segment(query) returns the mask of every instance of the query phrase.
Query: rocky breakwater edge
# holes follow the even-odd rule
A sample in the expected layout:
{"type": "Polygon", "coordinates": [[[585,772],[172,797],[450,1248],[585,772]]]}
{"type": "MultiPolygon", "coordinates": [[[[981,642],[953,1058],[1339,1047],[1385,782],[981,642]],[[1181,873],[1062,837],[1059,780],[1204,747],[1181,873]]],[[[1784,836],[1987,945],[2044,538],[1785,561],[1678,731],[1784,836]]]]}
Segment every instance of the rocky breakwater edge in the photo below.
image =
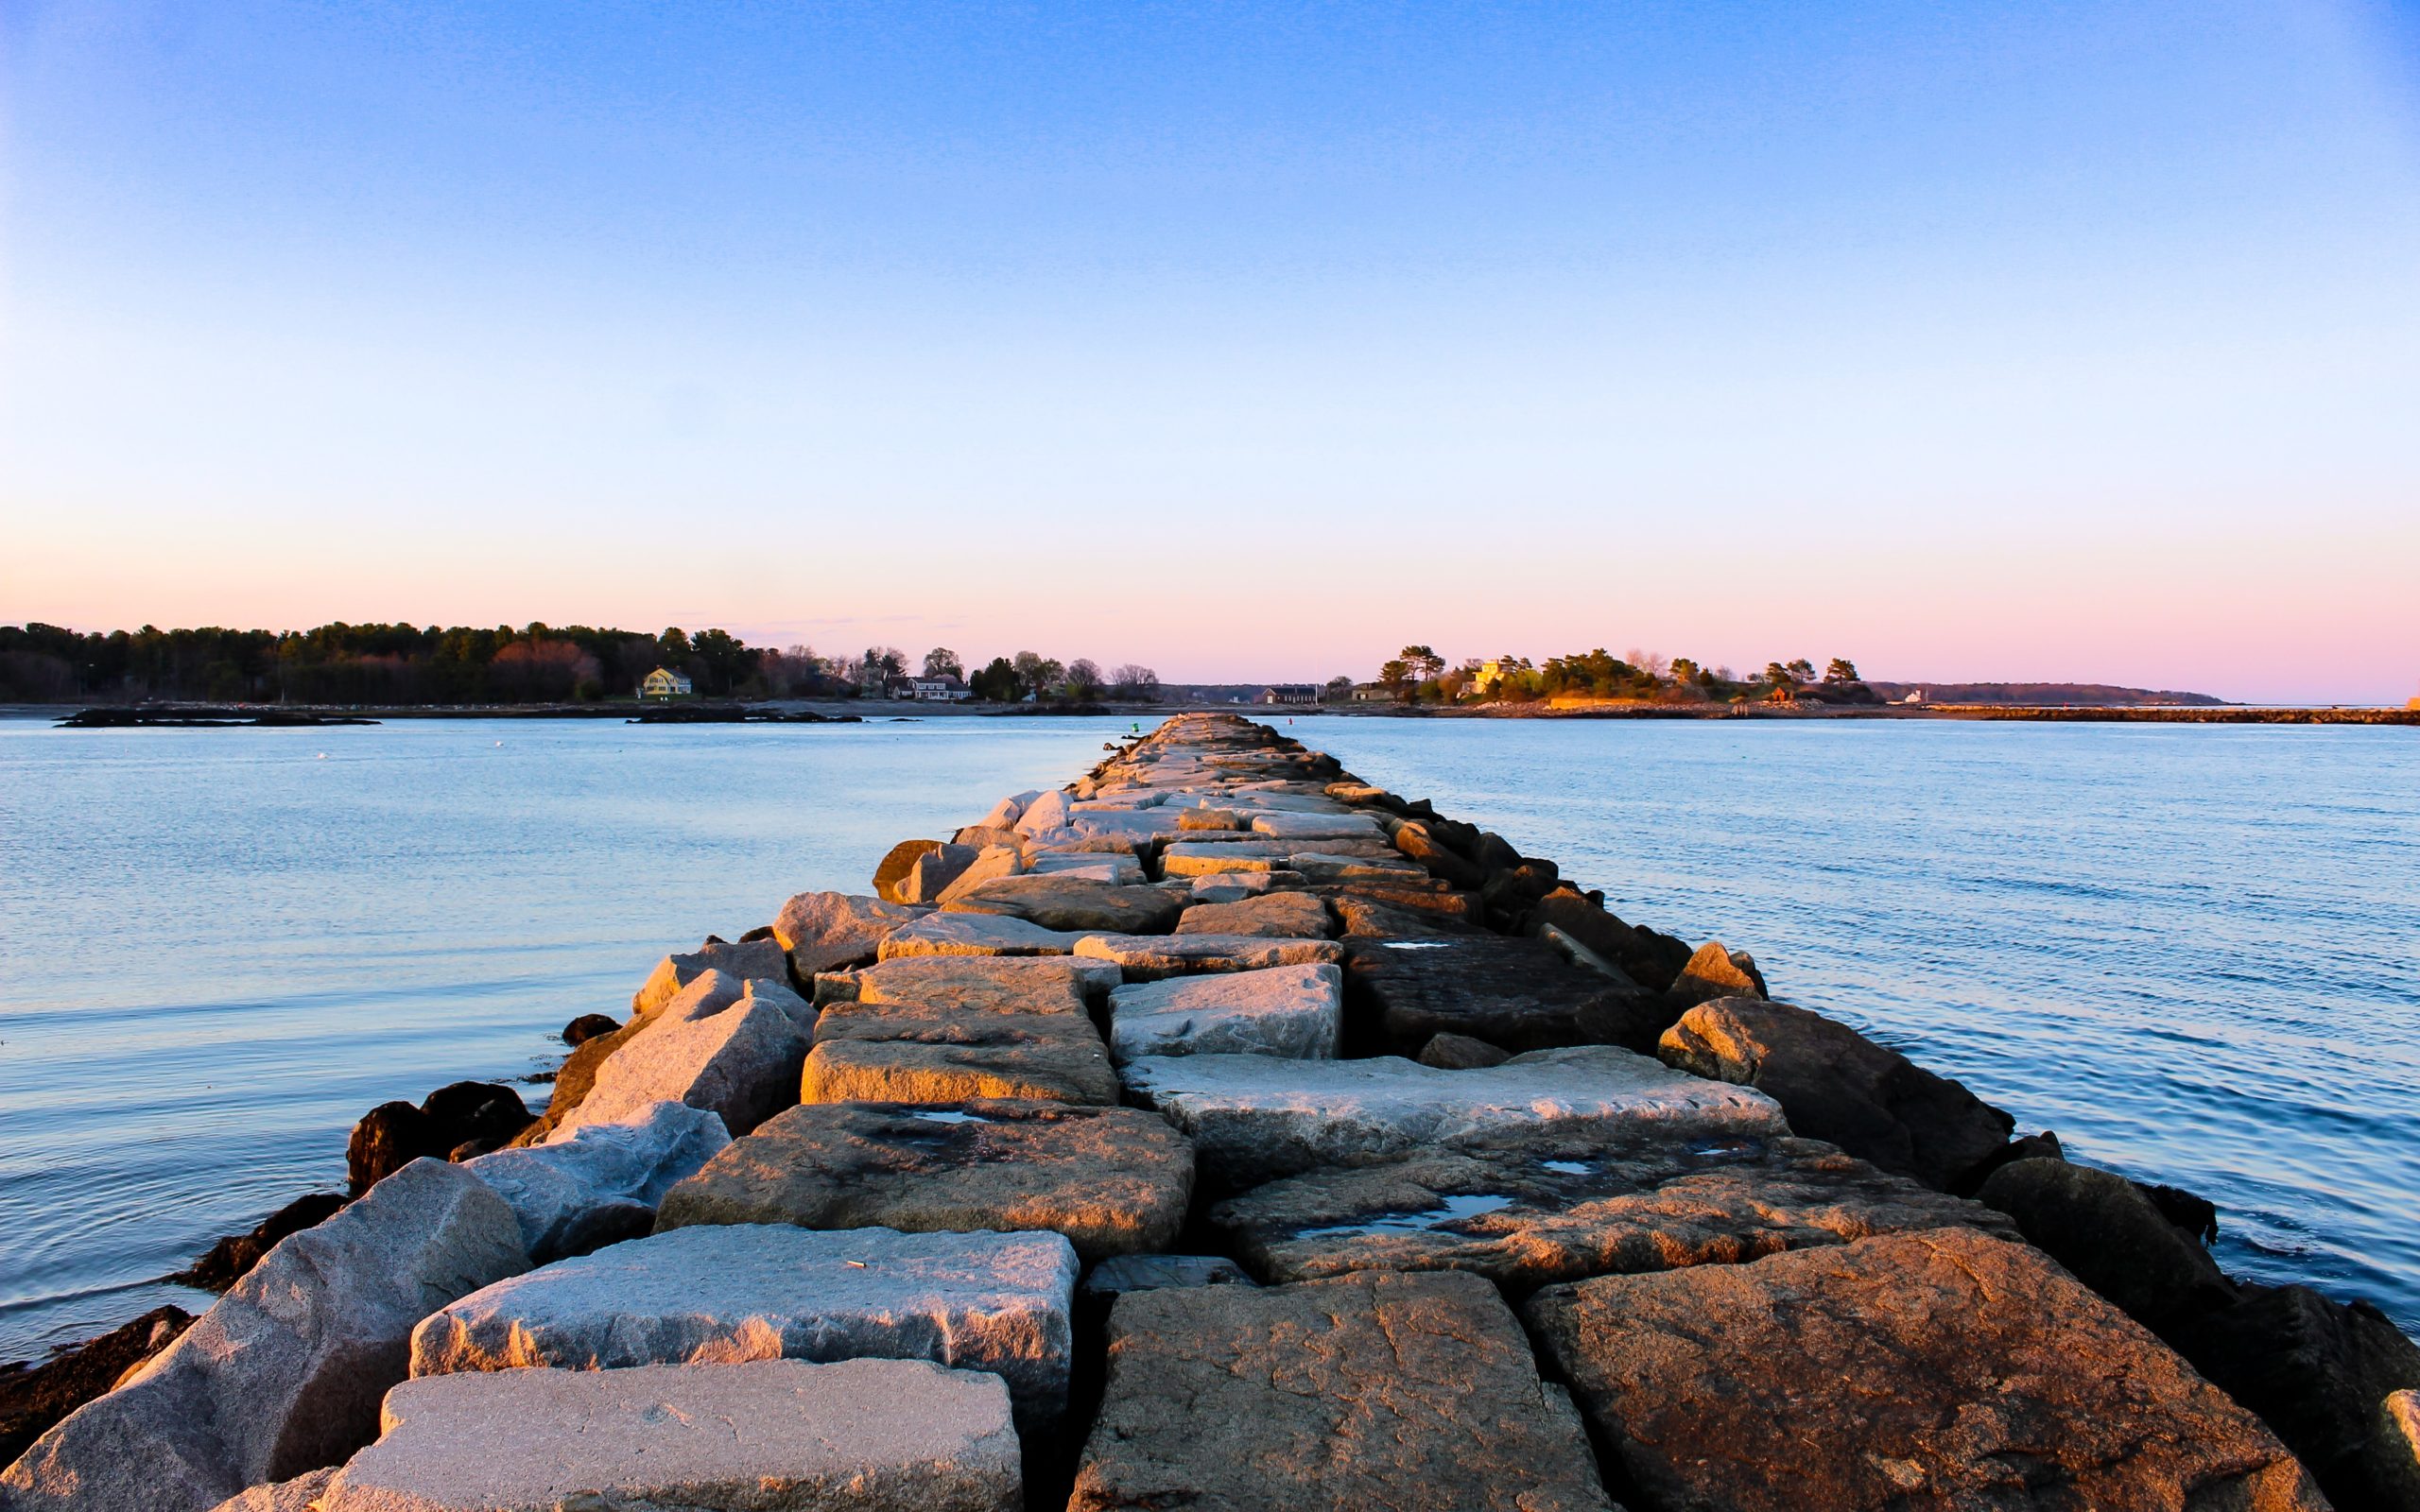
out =
{"type": "Polygon", "coordinates": [[[78,1374],[89,1394],[0,1473],[0,1509],[272,1509],[1067,1508],[1730,1509],[2420,1507],[2420,1353],[2375,1311],[2224,1277],[2203,1247],[2218,1216],[2192,1196],[2065,1160],[2057,1143],[1838,1022],[1774,999],[1754,958],[1630,923],[1497,836],[1369,785],[1264,726],[1213,713],[1174,717],[1062,791],[1018,794],[947,839],[904,842],[876,869],[873,895],[800,894],[768,926],[665,958],[621,1019],[584,1019],[543,1114],[474,1085],[372,1110],[351,1148],[354,1193],[290,1210],[212,1255],[222,1299],[187,1328],[140,1320],[78,1374]]]}

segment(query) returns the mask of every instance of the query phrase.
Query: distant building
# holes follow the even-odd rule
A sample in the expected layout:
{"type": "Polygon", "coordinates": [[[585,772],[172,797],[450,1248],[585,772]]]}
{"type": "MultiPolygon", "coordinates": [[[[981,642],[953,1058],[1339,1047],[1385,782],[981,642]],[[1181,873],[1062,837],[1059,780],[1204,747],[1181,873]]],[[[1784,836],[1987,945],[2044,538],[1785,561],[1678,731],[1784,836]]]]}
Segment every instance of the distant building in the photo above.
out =
{"type": "Polygon", "coordinates": [[[912,696],[919,701],[959,701],[971,697],[972,692],[958,675],[948,674],[938,676],[921,676],[911,679],[912,696]]]}
{"type": "Polygon", "coordinates": [[[1311,705],[1319,702],[1321,690],[1314,684],[1284,684],[1263,688],[1255,700],[1262,705],[1311,705]]]}
{"type": "Polygon", "coordinates": [[[687,677],[660,666],[642,679],[639,690],[640,697],[666,698],[690,696],[693,692],[692,680],[687,677]]]}
{"type": "Polygon", "coordinates": [[[1383,683],[1370,682],[1356,685],[1352,693],[1352,699],[1357,702],[1371,701],[1395,702],[1401,701],[1402,696],[1399,691],[1383,683]]]}
{"type": "Polygon", "coordinates": [[[895,700],[913,700],[917,696],[916,690],[919,679],[903,674],[886,677],[882,682],[881,696],[895,700]]]}
{"type": "MultiPolygon", "coordinates": [[[[1917,689],[1910,692],[1900,702],[1909,705],[1919,705],[1924,703],[1926,698],[1924,690],[1917,689]]],[[[2420,704],[2420,699],[2414,701],[2420,704]]]]}

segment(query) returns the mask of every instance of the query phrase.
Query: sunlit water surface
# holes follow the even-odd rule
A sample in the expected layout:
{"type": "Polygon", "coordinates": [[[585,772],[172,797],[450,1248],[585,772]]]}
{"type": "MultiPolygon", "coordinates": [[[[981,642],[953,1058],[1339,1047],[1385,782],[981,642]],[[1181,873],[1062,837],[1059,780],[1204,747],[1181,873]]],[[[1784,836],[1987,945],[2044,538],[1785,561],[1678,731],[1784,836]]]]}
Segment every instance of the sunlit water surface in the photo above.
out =
{"type": "MultiPolygon", "coordinates": [[[[1009,718],[823,727],[631,727],[614,722],[426,721],[320,730],[59,731],[34,721],[0,721],[0,1360],[96,1332],[164,1299],[206,1300],[152,1280],[298,1194],[342,1184],[344,1134],[363,1109],[457,1079],[522,1077],[554,1064],[560,1025],[583,1011],[619,1012],[655,957],[714,931],[735,937],[800,888],[856,889],[891,841],[971,821],[1004,792],[1065,781],[1130,721],[1009,718]]],[[[2221,1206],[2223,1262],[2238,1271],[2377,1299],[2409,1328],[2420,1325],[2420,742],[2411,730],[1876,724],[1455,722],[1301,718],[1294,730],[1371,779],[1486,824],[1607,895],[1627,918],[1754,951],[1778,994],[1847,1020],[2064,1139],[2078,1156],[2201,1191],[2221,1206]]]]}

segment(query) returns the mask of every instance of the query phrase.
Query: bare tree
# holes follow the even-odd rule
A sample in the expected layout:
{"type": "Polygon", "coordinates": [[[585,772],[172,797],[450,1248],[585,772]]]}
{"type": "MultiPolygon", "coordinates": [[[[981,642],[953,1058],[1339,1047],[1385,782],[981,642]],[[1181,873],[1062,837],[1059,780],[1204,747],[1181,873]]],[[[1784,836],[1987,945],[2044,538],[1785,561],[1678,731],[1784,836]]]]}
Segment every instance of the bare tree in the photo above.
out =
{"type": "Polygon", "coordinates": [[[1079,658],[1068,665],[1066,672],[1066,687],[1070,696],[1079,699],[1089,699],[1098,696],[1103,686],[1103,675],[1098,663],[1087,658],[1079,658]]]}
{"type": "Polygon", "coordinates": [[[1147,701],[1157,696],[1159,690],[1159,679],[1154,669],[1135,663],[1127,663],[1119,665],[1112,675],[1113,692],[1117,698],[1134,701],[1147,701]]]}
{"type": "Polygon", "coordinates": [[[936,647],[925,654],[922,664],[923,674],[929,678],[955,677],[964,678],[963,664],[956,652],[945,647],[936,647]]]}

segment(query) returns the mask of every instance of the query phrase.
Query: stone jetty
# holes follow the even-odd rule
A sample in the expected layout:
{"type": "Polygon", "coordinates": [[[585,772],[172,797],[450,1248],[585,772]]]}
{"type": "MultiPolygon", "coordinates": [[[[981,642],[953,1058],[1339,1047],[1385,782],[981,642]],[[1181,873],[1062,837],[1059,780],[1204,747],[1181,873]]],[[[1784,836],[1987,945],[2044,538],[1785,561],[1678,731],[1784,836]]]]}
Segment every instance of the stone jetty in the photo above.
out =
{"type": "Polygon", "coordinates": [[[1400,1512],[1902,1512],[1936,1508],[2222,1512],[2420,1507],[2420,1352],[2376,1311],[2225,1277],[2204,1247],[2217,1215],[2192,1196],[2066,1161],[2057,1142],[1839,1022],[1788,1004],[1748,954],[1617,918],[1547,859],[1363,782],[1275,730],[1229,714],[1182,714],[1063,790],[1014,794],[950,833],[902,842],[874,869],[872,894],[802,893],[744,936],[666,955],[619,1020],[584,1015],[543,1113],[477,1085],[377,1109],[354,1134],[353,1199],[281,1215],[226,1252],[239,1276],[211,1311],[43,1434],[0,1478],[0,1511],[568,1512],[575,1508],[1362,1509],[1400,1512]]]}

